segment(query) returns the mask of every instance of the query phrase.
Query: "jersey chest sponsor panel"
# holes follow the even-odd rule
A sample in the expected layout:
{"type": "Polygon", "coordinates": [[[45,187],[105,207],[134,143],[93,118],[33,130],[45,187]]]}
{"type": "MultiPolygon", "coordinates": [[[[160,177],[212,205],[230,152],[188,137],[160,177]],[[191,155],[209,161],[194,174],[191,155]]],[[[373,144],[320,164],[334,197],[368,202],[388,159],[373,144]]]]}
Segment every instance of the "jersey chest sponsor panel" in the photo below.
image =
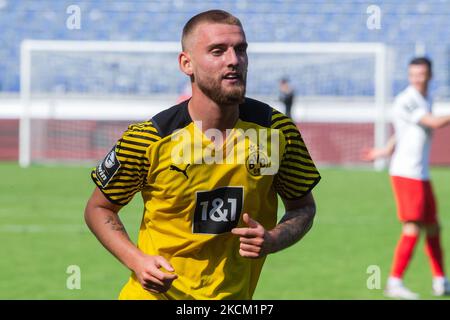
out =
{"type": "MultiPolygon", "coordinates": [[[[320,177],[297,130],[290,120],[281,114],[266,108],[258,119],[251,121],[242,114],[235,128],[260,130],[273,127],[283,131],[278,146],[281,159],[279,174],[263,175],[259,169],[267,164],[267,154],[262,153],[247,139],[239,140],[244,147],[244,162],[204,164],[195,153],[183,163],[174,163],[172,151],[180,141],[173,140],[171,136],[177,129],[185,129],[192,133],[197,129],[188,116],[186,104],[181,104],[175,113],[165,113],[163,119],[157,117],[142,130],[147,132],[152,139],[141,156],[133,154],[136,159],[128,159],[123,148],[117,152],[122,167],[118,169],[119,175],[129,160],[136,165],[136,178],[145,203],[145,210],[140,230],[138,245],[146,254],[157,254],[166,257],[171,263],[179,276],[170,291],[163,295],[153,295],[143,290],[133,275],[122,291],[121,297],[176,298],[251,298],[263,263],[264,259],[250,260],[239,256],[239,239],[228,232],[235,226],[242,226],[242,213],[247,212],[269,230],[276,225],[277,203],[277,192],[285,198],[296,198],[305,194],[319,181],[320,177]],[[141,169],[147,172],[142,180],[141,169]],[[157,138],[152,134],[157,131],[157,138]]],[[[130,195],[124,190],[111,196],[111,190],[116,184],[113,177],[107,187],[101,190],[113,201],[127,203],[130,195]]],[[[139,136],[138,128],[134,128],[131,133],[125,134],[118,149],[127,145],[124,141],[139,136]]],[[[208,146],[202,143],[202,150],[208,146]]]]}
{"type": "Polygon", "coordinates": [[[391,162],[389,171],[392,176],[400,176],[414,179],[425,180],[429,180],[429,159],[431,144],[432,130],[421,125],[419,120],[425,115],[432,112],[432,101],[423,97],[417,90],[410,86],[397,96],[395,100],[393,109],[394,125],[396,140],[396,147],[391,162]]]}

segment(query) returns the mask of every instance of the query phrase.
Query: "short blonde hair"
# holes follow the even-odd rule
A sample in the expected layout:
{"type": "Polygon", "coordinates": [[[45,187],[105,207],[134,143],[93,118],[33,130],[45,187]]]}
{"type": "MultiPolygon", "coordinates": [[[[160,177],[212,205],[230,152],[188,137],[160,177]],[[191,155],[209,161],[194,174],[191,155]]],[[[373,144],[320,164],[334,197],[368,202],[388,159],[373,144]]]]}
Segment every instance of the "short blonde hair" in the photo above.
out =
{"type": "Polygon", "coordinates": [[[221,10],[211,10],[202,12],[192,17],[185,25],[183,29],[181,42],[182,46],[182,50],[185,51],[187,46],[186,43],[189,36],[198,25],[203,22],[218,23],[233,25],[239,26],[239,27],[243,28],[241,23],[239,19],[231,14],[225,11],[221,10]]]}

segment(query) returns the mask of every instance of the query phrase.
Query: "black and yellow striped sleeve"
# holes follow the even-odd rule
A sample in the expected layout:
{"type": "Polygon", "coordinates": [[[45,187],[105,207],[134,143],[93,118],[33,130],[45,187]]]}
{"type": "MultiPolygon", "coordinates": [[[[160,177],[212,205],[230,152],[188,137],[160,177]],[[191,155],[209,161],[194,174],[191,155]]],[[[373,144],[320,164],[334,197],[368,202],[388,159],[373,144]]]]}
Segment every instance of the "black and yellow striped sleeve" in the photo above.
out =
{"type": "Polygon", "coordinates": [[[91,177],[97,186],[112,203],[120,205],[125,205],[130,202],[134,195],[146,186],[148,171],[150,166],[147,151],[151,144],[159,140],[158,134],[151,121],[130,125],[112,149],[91,173],[91,177]]]}
{"type": "Polygon", "coordinates": [[[274,186],[279,195],[284,199],[291,200],[299,199],[309,193],[321,179],[320,175],[312,159],[298,129],[291,119],[276,110],[273,110],[272,117],[271,128],[280,130],[280,132],[284,137],[284,149],[279,168],[274,180],[274,186]]]}

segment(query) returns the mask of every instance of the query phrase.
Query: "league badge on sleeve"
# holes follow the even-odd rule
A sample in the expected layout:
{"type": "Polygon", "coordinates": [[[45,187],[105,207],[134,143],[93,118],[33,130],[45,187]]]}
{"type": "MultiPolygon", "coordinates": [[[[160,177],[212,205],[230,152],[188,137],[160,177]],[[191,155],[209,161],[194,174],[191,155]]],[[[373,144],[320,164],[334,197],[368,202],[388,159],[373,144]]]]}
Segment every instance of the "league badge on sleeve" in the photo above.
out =
{"type": "Polygon", "coordinates": [[[115,150],[116,146],[114,146],[101,163],[97,166],[96,171],[96,175],[101,184],[104,189],[113,177],[120,167],[120,162],[116,155],[116,154],[115,150]]]}

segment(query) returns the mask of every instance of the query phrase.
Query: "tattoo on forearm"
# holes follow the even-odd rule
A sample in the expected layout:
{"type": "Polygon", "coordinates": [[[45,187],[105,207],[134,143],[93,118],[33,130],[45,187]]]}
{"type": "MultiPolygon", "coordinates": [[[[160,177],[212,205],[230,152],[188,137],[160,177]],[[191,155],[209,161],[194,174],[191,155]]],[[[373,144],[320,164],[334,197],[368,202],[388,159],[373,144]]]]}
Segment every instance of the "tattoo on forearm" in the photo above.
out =
{"type": "Polygon", "coordinates": [[[310,205],[297,210],[287,211],[278,224],[272,231],[273,236],[275,236],[276,240],[271,251],[276,252],[292,245],[298,241],[311,229],[313,222],[315,211],[315,206],[310,205]]]}
{"type": "Polygon", "coordinates": [[[121,232],[127,235],[126,230],[124,226],[120,220],[116,215],[108,215],[106,219],[105,224],[109,224],[112,230],[121,232]]]}

